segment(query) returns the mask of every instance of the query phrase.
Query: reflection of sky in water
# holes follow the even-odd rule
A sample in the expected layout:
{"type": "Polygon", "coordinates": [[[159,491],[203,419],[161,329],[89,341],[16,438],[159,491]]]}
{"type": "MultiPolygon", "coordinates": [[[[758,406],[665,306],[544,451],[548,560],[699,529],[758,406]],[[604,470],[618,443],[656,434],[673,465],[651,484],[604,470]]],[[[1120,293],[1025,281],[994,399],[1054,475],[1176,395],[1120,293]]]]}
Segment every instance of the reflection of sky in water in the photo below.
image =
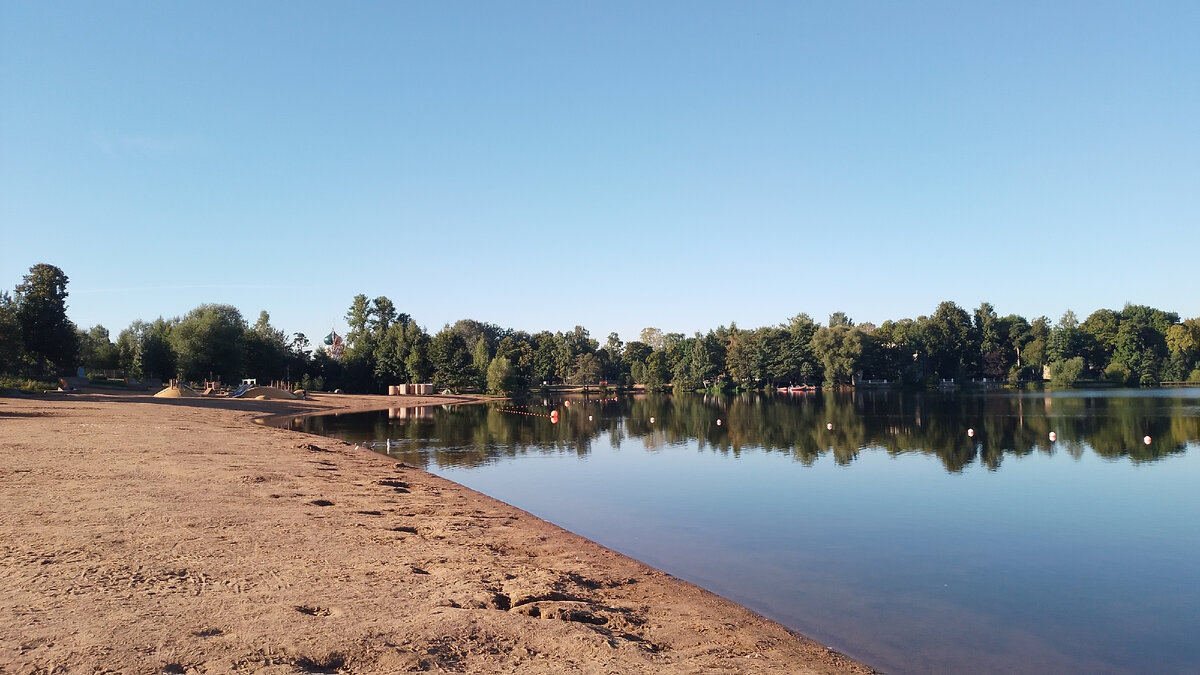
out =
{"type": "MultiPolygon", "coordinates": [[[[1084,451],[1066,452],[1062,444],[1005,456],[995,471],[976,459],[949,473],[939,455],[864,449],[850,464],[839,464],[829,451],[799,462],[791,453],[744,448],[735,454],[683,437],[647,451],[647,438],[627,436],[615,442],[611,431],[596,432],[583,455],[570,449],[538,450],[535,443],[515,461],[486,461],[473,468],[433,460],[429,469],[737,601],[889,672],[1193,672],[1200,650],[1200,500],[1193,495],[1200,480],[1200,447],[1186,414],[1194,397],[1174,401],[1170,419],[1148,420],[1161,428],[1185,427],[1179,448],[1149,462],[1102,458],[1087,446],[1092,421],[1119,416],[1099,433],[1117,434],[1125,426],[1138,426],[1148,410],[1166,411],[1139,391],[1134,397],[1086,396],[1105,405],[1071,411],[1092,418],[1072,433],[1084,451]],[[1122,412],[1123,402],[1136,398],[1152,407],[1122,412]]],[[[1019,397],[1031,423],[1054,421],[1061,395],[1045,410],[1045,395],[1019,397]]],[[[478,448],[447,439],[447,443],[484,459],[478,448]]],[[[934,407],[926,406],[924,425],[936,425],[934,407]]],[[[961,427],[962,414],[946,417],[961,427]]],[[[680,407],[662,417],[684,415],[680,407]]]]}

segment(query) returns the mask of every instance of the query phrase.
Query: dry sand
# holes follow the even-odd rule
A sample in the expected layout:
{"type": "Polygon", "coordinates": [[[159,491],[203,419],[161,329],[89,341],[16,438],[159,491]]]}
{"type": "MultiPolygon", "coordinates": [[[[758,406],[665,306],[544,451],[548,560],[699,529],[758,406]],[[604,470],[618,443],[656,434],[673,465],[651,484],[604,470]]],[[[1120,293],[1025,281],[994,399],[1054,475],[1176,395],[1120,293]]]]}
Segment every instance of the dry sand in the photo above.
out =
{"type": "Polygon", "coordinates": [[[326,407],[365,409],[421,403],[414,397],[315,396],[311,401],[214,400],[83,394],[40,399],[0,398],[0,673],[400,672],[414,670],[463,672],[598,673],[673,672],[817,673],[867,672],[871,670],[736,605],[483,495],[388,458],[334,441],[254,424],[253,418],[269,413],[295,414],[326,407]]]}

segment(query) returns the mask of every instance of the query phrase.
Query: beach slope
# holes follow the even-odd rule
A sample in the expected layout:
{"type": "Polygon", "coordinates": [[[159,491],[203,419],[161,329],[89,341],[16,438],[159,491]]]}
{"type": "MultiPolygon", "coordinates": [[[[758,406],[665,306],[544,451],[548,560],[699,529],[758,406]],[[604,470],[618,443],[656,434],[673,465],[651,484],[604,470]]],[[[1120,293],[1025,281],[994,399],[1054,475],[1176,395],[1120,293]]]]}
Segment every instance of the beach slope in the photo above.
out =
{"type": "Polygon", "coordinates": [[[863,673],[871,670],[734,604],[481,494],[380,455],[330,440],[255,424],[252,419],[270,413],[296,414],[322,408],[416,405],[416,399],[319,396],[309,401],[158,399],[147,396],[77,395],[54,398],[0,398],[0,673],[101,672],[379,672],[416,671],[558,673],[713,672],[762,673],[863,673]]]}

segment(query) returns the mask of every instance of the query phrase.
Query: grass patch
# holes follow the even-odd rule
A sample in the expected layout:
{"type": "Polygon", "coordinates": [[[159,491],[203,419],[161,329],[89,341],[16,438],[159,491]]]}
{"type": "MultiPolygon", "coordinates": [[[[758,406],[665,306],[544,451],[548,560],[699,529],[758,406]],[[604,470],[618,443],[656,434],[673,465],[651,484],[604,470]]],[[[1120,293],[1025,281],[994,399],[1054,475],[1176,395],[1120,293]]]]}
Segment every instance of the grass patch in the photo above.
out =
{"type": "Polygon", "coordinates": [[[11,377],[0,377],[0,390],[10,389],[33,393],[40,393],[46,390],[53,390],[59,387],[58,382],[11,377]]]}

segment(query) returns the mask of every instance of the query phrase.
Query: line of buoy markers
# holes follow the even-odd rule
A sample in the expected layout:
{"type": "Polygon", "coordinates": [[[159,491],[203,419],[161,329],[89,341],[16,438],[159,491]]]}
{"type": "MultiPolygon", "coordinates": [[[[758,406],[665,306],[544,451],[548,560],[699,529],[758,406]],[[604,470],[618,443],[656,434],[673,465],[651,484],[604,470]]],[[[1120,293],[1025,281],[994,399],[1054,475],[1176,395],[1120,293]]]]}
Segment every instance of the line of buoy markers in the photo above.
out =
{"type": "MultiPolygon", "coordinates": [[[[498,412],[548,418],[553,421],[557,421],[558,413],[556,409],[547,414],[537,413],[512,409],[498,409],[498,412]]],[[[1052,443],[1057,441],[1057,436],[1056,432],[1049,432],[1049,439],[1052,443]]],[[[1144,444],[1148,445],[1152,444],[1152,437],[1148,435],[1143,438],[1144,444]]],[[[972,428],[968,428],[967,433],[968,437],[974,437],[976,431],[972,428]]],[[[832,431],[833,427],[833,423],[826,423],[827,430],[832,431]]],[[[716,426],[722,426],[722,421],[719,417],[716,421],[716,426]]],[[[651,424],[655,423],[655,417],[648,419],[651,424]]],[[[592,421],[593,417],[589,415],[588,420],[592,421]]]]}
{"type": "Polygon", "coordinates": [[[498,412],[531,416],[546,418],[549,418],[553,416],[557,416],[557,411],[547,414],[537,413],[529,411],[525,411],[512,409],[497,409],[498,412]]]}
{"type": "MultiPolygon", "coordinates": [[[[1051,431],[1048,435],[1049,442],[1057,442],[1057,432],[1051,431]]],[[[1146,445],[1152,445],[1152,436],[1146,435],[1143,439],[1143,443],[1146,445]]],[[[968,437],[974,437],[975,433],[974,428],[968,428],[967,433],[968,437]]]]}

